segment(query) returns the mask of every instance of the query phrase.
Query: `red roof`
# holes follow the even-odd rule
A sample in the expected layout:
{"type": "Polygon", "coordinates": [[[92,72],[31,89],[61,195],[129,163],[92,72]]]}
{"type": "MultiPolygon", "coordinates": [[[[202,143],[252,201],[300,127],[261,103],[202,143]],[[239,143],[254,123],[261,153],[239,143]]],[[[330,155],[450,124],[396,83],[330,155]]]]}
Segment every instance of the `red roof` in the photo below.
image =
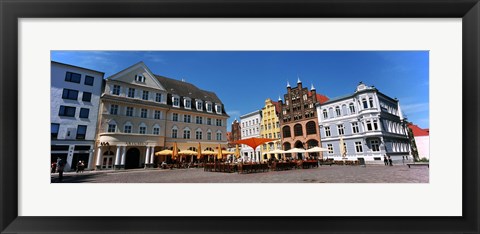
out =
{"type": "Polygon", "coordinates": [[[427,128],[428,129],[423,129],[419,127],[416,125],[412,124],[408,124],[408,126],[412,131],[414,136],[429,136],[429,129],[427,128]]]}
{"type": "MultiPolygon", "coordinates": [[[[316,97],[317,101],[321,104],[322,104],[329,100],[329,98],[321,94],[318,94],[317,92],[316,97]]],[[[310,96],[312,95],[311,91],[309,91],[308,94],[310,96]]]]}
{"type": "Polygon", "coordinates": [[[280,104],[279,102],[272,101],[272,104],[274,104],[276,113],[280,113],[281,109],[280,104]]]}

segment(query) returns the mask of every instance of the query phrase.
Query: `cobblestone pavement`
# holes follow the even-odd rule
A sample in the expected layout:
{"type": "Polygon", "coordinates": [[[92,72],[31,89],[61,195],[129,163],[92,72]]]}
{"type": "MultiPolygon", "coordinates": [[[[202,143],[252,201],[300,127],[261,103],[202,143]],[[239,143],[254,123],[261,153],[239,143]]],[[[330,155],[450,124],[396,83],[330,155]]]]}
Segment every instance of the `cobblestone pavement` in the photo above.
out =
{"type": "MultiPolygon", "coordinates": [[[[211,172],[206,172],[201,168],[167,170],[157,169],[144,169],[113,171],[94,171],[82,173],[64,173],[64,183],[429,183],[429,169],[426,167],[415,167],[409,168],[403,165],[393,166],[374,165],[360,166],[333,166],[322,166],[318,168],[308,169],[300,169],[284,171],[271,171],[267,172],[246,174],[211,172]]],[[[58,174],[52,174],[51,181],[58,182],[58,174]]]]}

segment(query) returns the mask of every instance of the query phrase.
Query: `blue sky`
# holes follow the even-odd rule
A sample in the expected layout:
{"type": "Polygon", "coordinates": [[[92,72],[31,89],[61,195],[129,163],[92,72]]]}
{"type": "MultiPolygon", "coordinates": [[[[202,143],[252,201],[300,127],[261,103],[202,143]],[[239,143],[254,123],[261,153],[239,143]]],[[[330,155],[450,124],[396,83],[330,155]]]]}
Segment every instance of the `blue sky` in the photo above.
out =
{"type": "Polygon", "coordinates": [[[224,104],[227,112],[231,116],[228,122],[228,130],[232,121],[242,115],[262,108],[266,98],[271,98],[275,101],[286,92],[286,86],[287,80],[295,88],[298,76],[305,87],[314,85],[317,92],[332,98],[352,93],[360,81],[368,85],[373,85],[381,92],[393,98],[397,97],[400,101],[401,107],[408,120],[424,128],[429,128],[429,56],[428,51],[52,51],[51,60],[105,72],[106,78],[142,60],[155,74],[181,80],[184,79],[202,89],[215,92],[224,104]]]}

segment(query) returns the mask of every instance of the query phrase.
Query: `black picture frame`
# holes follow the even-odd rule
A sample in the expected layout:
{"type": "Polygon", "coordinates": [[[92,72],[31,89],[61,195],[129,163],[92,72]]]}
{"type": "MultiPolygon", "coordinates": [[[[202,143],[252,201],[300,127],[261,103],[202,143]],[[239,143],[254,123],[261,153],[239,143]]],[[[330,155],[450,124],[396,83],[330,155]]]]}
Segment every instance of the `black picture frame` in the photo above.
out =
{"type": "Polygon", "coordinates": [[[0,205],[1,209],[0,228],[1,233],[171,233],[334,233],[342,232],[363,233],[417,233],[422,232],[479,233],[478,213],[479,209],[479,143],[479,82],[480,6],[477,0],[460,0],[456,1],[444,0],[353,0],[262,0],[256,1],[220,0],[146,0],[142,1],[126,0],[120,1],[60,0],[0,0],[1,34],[0,125],[0,189],[0,205]],[[381,18],[462,18],[463,61],[462,94],[463,121],[462,126],[463,151],[462,192],[463,196],[462,205],[463,213],[462,217],[61,217],[30,217],[18,216],[18,165],[17,161],[18,149],[18,82],[18,18],[53,18],[64,17],[68,18],[85,17],[89,18],[188,17],[253,17],[257,18],[324,17],[347,18],[358,17],[381,18]]]}

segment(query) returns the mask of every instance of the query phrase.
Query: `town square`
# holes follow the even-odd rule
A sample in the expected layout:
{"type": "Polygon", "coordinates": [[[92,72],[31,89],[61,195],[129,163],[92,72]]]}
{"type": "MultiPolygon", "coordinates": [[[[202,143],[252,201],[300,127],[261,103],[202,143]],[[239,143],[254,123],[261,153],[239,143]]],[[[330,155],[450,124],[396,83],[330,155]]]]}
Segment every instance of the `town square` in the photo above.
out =
{"type": "Polygon", "coordinates": [[[53,51],[51,65],[51,151],[50,164],[51,182],[74,183],[429,183],[428,76],[428,51],[397,52],[325,52],[319,51],[297,52],[274,51],[270,52],[167,52],[163,51],[143,52],[97,52],[53,51]],[[222,76],[248,71],[248,78],[222,76]],[[87,62],[94,56],[109,64],[87,62]],[[283,65],[301,66],[303,68],[281,69],[283,65]],[[216,70],[207,68],[216,64],[225,66],[216,70]],[[281,70],[285,77],[274,77],[281,70]],[[172,70],[165,71],[161,72],[170,65],[172,70]],[[297,64],[291,60],[307,62],[297,64]],[[191,59],[187,66],[185,59],[191,59]]]}

